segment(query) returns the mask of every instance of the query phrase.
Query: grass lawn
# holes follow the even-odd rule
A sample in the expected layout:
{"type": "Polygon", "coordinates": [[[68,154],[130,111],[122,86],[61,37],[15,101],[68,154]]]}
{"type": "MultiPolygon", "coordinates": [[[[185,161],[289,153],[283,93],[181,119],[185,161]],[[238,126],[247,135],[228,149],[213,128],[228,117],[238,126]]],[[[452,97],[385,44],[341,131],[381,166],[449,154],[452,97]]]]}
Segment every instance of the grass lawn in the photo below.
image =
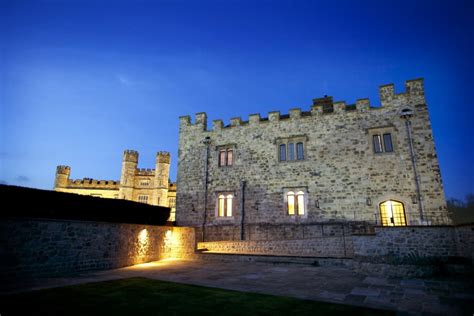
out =
{"type": "Polygon", "coordinates": [[[12,295],[0,296],[0,316],[19,315],[144,315],[282,315],[336,315],[350,313],[360,315],[391,315],[391,312],[290,298],[268,295],[249,293],[173,283],[142,278],[131,278],[119,280],[94,283],[44,290],[12,295]]]}

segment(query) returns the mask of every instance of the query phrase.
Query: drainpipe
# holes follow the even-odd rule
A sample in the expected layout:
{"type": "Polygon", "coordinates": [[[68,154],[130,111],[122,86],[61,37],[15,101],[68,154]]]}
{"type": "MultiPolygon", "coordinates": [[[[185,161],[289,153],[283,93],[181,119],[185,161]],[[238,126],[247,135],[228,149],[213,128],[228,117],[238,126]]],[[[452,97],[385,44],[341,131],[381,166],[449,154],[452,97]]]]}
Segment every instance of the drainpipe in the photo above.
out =
{"type": "Polygon", "coordinates": [[[417,171],[416,160],[414,150],[412,134],[411,129],[411,123],[410,118],[412,114],[411,110],[403,110],[401,117],[405,119],[405,122],[407,133],[409,143],[410,153],[412,164],[414,174],[416,189],[417,198],[419,206],[420,220],[422,225],[424,222],[424,209],[423,204],[420,187],[420,179],[417,171]]]}
{"type": "Polygon", "coordinates": [[[205,165],[204,167],[205,171],[205,182],[204,203],[203,222],[202,226],[201,237],[202,242],[206,241],[205,240],[205,229],[207,218],[207,211],[208,189],[208,184],[209,180],[208,169],[209,162],[210,146],[211,141],[209,136],[207,136],[203,142],[206,146],[206,150],[205,165]]]}
{"type": "Polygon", "coordinates": [[[245,225],[244,221],[245,217],[245,193],[246,181],[241,181],[241,199],[240,203],[241,207],[241,240],[245,240],[245,233],[244,229],[245,229],[244,225],[245,225]]]}

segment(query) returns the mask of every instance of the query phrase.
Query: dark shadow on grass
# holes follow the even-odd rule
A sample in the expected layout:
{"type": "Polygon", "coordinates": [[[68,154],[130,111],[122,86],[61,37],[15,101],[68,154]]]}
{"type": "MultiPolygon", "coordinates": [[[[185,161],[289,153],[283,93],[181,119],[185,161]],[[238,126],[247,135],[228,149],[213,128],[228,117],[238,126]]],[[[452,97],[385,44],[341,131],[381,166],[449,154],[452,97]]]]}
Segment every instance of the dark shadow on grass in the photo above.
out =
{"type": "Polygon", "coordinates": [[[0,296],[0,314],[5,316],[12,315],[217,315],[337,315],[351,313],[355,315],[392,315],[394,312],[298,299],[293,298],[234,291],[191,285],[187,285],[136,277],[132,278],[58,288],[4,296],[0,296]]]}

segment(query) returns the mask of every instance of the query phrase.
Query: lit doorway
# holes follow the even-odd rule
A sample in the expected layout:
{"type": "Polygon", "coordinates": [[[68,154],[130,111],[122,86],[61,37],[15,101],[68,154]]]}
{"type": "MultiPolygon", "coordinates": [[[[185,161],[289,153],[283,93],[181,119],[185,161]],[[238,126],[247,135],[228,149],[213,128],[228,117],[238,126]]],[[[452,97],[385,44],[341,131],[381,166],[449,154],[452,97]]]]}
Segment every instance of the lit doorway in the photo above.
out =
{"type": "Polygon", "coordinates": [[[403,203],[397,201],[391,200],[380,203],[380,210],[381,222],[382,226],[406,226],[406,221],[405,212],[404,208],[403,203]]]}

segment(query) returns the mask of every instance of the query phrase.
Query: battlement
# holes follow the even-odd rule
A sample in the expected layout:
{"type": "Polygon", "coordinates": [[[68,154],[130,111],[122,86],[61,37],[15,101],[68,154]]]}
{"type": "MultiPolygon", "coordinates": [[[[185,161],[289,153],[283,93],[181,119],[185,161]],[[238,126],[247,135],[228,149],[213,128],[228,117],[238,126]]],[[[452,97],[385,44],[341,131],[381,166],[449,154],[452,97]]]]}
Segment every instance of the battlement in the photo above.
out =
{"type": "Polygon", "coordinates": [[[142,176],[152,176],[152,178],[155,174],[155,169],[147,168],[137,168],[135,171],[135,175],[142,176]]]}
{"type": "Polygon", "coordinates": [[[125,150],[123,156],[123,161],[131,162],[135,163],[139,163],[138,162],[139,153],[137,151],[133,150],[125,150]]]}
{"type": "Polygon", "coordinates": [[[63,165],[59,165],[56,170],[56,174],[59,174],[70,175],[71,169],[71,167],[69,166],[63,165]]]}
{"type": "Polygon", "coordinates": [[[159,151],[157,154],[156,159],[158,163],[165,163],[169,164],[170,162],[170,153],[166,151],[159,151]]]}
{"type": "Polygon", "coordinates": [[[68,183],[67,188],[73,189],[75,188],[102,189],[119,189],[119,186],[120,182],[116,180],[98,180],[90,178],[85,178],[81,179],[69,180],[68,183]]]}
{"type": "MultiPolygon", "coordinates": [[[[384,108],[402,107],[409,106],[413,107],[419,104],[425,104],[424,87],[423,77],[418,79],[408,80],[405,83],[405,92],[399,93],[395,93],[394,84],[387,84],[379,87],[379,92],[381,103],[381,107],[371,107],[369,98],[357,99],[355,104],[346,104],[345,101],[338,101],[334,102],[332,96],[326,96],[313,99],[313,103],[309,111],[302,111],[301,108],[294,108],[290,109],[288,114],[280,114],[280,111],[275,111],[269,112],[267,117],[262,117],[259,113],[250,115],[247,121],[243,120],[239,117],[231,118],[230,123],[227,125],[220,119],[213,120],[211,132],[239,126],[254,125],[264,122],[266,123],[297,119],[304,117],[336,114],[355,113],[363,113],[384,108]]],[[[194,124],[189,115],[180,117],[180,128],[185,129],[191,127],[199,129],[197,130],[207,131],[207,114],[203,112],[195,114],[194,124]]]]}

